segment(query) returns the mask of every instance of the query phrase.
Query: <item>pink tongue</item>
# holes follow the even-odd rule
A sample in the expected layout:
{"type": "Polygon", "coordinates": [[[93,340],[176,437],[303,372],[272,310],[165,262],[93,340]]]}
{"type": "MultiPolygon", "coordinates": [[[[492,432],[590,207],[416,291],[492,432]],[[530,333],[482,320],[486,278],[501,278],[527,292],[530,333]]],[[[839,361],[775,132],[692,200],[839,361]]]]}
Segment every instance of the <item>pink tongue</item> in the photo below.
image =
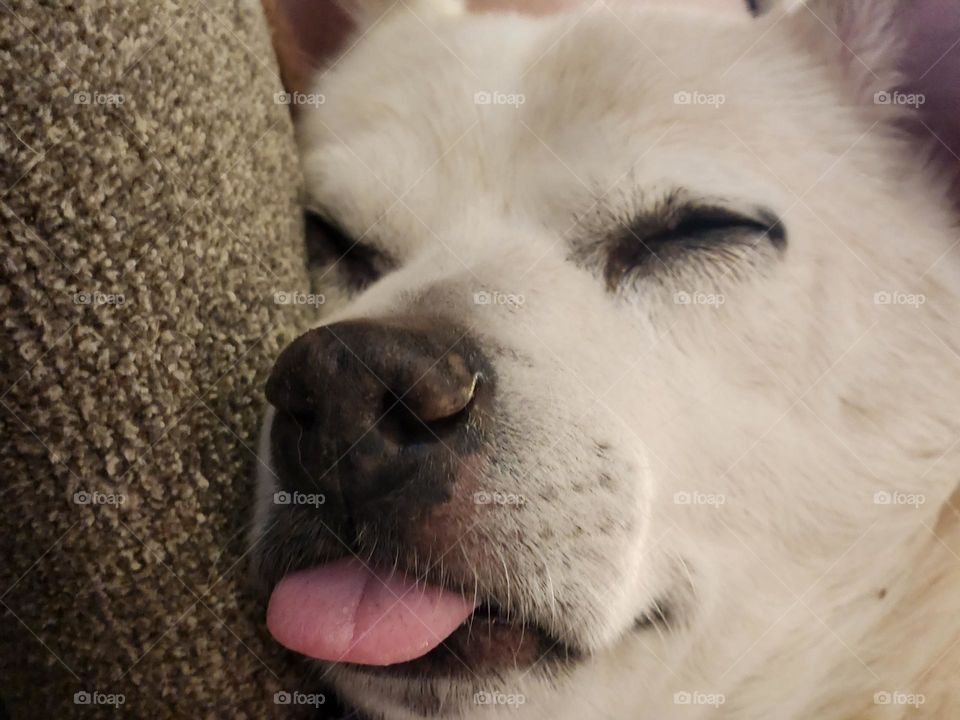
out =
{"type": "Polygon", "coordinates": [[[433,586],[418,583],[400,573],[384,574],[366,568],[356,559],[346,559],[292,574],[283,578],[272,593],[267,610],[267,627],[277,641],[288,648],[317,659],[381,666],[412,660],[425,654],[442,642],[473,613],[474,605],[458,594],[433,586]]]}

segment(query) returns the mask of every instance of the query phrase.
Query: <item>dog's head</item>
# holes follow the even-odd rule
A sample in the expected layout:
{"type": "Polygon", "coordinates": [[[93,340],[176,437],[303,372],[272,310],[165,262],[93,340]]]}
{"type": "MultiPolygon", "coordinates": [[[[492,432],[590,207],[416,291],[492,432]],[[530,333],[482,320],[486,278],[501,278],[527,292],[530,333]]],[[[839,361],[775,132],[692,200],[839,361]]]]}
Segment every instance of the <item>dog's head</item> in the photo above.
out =
{"type": "MultiPolygon", "coordinates": [[[[306,93],[294,95],[307,184],[308,229],[313,255],[348,300],[283,351],[270,378],[254,556],[274,635],[293,650],[326,661],[323,674],[357,707],[389,717],[496,715],[505,705],[523,717],[680,717],[674,693],[723,690],[822,643],[827,630],[853,644],[908,564],[903,553],[876,551],[916,543],[956,484],[958,301],[960,283],[945,195],[933,183],[923,147],[902,127],[922,99],[903,88],[892,0],[821,0],[795,12],[757,19],[683,8],[597,4],[550,16],[448,13],[402,2],[388,10],[359,3],[356,12],[329,24],[343,33],[324,42],[333,52],[306,93]]],[[[829,655],[844,655],[842,644],[829,637],[829,655]]]]}

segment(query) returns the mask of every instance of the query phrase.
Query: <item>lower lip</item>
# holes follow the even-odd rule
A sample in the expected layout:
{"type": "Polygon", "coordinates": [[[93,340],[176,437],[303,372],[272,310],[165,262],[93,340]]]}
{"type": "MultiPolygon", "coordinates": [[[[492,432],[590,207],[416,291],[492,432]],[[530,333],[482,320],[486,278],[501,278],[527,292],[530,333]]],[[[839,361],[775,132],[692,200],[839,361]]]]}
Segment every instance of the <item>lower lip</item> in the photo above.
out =
{"type": "Polygon", "coordinates": [[[506,667],[522,670],[538,665],[546,667],[575,660],[577,655],[573,651],[537,627],[515,622],[508,622],[501,616],[482,607],[439,646],[422,657],[411,661],[383,667],[352,666],[369,674],[420,677],[472,677],[500,672],[506,667]]]}

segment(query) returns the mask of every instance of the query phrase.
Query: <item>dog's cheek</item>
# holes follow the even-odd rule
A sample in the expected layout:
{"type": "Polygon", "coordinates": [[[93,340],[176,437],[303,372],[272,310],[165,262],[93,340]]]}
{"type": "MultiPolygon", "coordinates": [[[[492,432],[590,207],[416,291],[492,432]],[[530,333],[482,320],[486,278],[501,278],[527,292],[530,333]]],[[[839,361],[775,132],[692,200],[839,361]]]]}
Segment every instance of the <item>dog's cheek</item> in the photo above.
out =
{"type": "MultiPolygon", "coordinates": [[[[536,543],[536,550],[525,557],[530,575],[540,586],[537,598],[540,603],[560,597],[570,618],[577,620],[557,629],[558,635],[571,634],[579,646],[599,647],[609,643],[632,622],[633,617],[655,592],[647,583],[651,579],[643,557],[651,532],[650,520],[651,478],[643,460],[632,456],[616,438],[612,442],[592,440],[561,453],[530,480],[528,504],[517,518],[527,529],[527,536],[536,543]]],[[[545,605],[539,611],[547,615],[551,609],[545,605]]],[[[578,435],[591,438],[584,427],[578,435]]]]}

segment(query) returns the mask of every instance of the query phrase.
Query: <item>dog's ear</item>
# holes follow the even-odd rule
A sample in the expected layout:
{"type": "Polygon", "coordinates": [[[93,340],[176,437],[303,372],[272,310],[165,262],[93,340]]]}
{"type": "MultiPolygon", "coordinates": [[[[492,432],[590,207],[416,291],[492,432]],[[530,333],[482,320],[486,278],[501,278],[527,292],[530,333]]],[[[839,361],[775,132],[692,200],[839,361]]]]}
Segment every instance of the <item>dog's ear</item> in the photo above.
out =
{"type": "MultiPolygon", "coordinates": [[[[770,23],[792,23],[798,36],[815,47],[827,61],[836,64],[849,88],[851,99],[871,108],[879,118],[886,116],[913,130],[919,139],[931,147],[936,159],[960,178],[960,5],[956,0],[746,0],[750,10],[770,23]]],[[[960,203],[960,182],[956,182],[954,196],[960,203]]]]}
{"type": "Polygon", "coordinates": [[[335,64],[367,30],[379,22],[389,13],[408,8],[419,14],[460,12],[462,5],[460,0],[323,0],[261,0],[266,14],[285,89],[289,92],[308,92],[317,73],[335,64]]]}
{"type": "Polygon", "coordinates": [[[902,8],[904,3],[899,0],[750,0],[749,5],[756,15],[772,15],[768,22],[790,24],[794,33],[829,62],[836,62],[843,72],[851,90],[856,93],[856,98],[865,102],[873,102],[877,93],[890,92],[902,86],[906,79],[902,69],[909,50],[902,8]]]}

